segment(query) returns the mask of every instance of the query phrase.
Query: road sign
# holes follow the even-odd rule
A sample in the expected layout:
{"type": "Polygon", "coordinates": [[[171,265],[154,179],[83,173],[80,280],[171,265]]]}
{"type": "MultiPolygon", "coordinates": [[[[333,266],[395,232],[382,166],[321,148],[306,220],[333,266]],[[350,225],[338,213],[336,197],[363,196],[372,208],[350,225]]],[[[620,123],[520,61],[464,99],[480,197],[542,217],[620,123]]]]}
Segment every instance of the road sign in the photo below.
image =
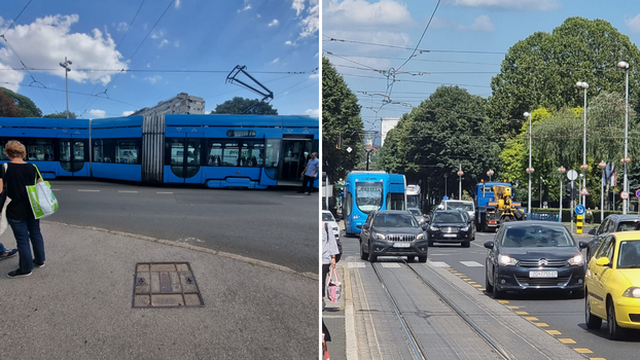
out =
{"type": "Polygon", "coordinates": [[[353,151],[354,150],[350,147],[349,147],[345,150],[349,153],[353,151]]]}
{"type": "Polygon", "coordinates": [[[629,198],[629,193],[626,191],[622,191],[620,194],[621,199],[626,200],[629,198]]]}
{"type": "Polygon", "coordinates": [[[575,208],[575,213],[578,215],[583,215],[585,212],[585,207],[582,205],[577,205],[575,208]]]}
{"type": "Polygon", "coordinates": [[[572,181],[575,181],[573,180],[577,179],[578,173],[574,170],[569,170],[567,173],[567,178],[572,181]]]}
{"type": "Polygon", "coordinates": [[[580,193],[580,195],[584,196],[589,195],[589,193],[586,187],[587,186],[583,187],[580,193]]]}
{"type": "Polygon", "coordinates": [[[635,194],[636,194],[636,197],[640,198],[640,190],[637,190],[635,194]]]}

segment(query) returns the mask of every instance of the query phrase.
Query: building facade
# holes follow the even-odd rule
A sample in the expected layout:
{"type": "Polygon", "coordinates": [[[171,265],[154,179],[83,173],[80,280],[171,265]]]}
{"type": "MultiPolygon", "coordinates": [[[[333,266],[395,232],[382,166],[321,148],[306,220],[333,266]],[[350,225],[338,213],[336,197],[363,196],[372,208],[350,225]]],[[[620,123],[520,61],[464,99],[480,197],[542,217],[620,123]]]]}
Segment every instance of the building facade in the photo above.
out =
{"type": "Polygon", "coordinates": [[[388,132],[396,126],[400,120],[400,118],[398,117],[392,117],[394,118],[388,117],[386,117],[381,118],[381,148],[383,145],[388,132]]]}
{"type": "Polygon", "coordinates": [[[129,116],[144,115],[142,116],[154,114],[158,115],[165,114],[204,114],[205,102],[203,98],[189,95],[183,92],[178,94],[176,97],[168,100],[159,102],[156,106],[149,108],[144,108],[137,111],[129,116]]]}

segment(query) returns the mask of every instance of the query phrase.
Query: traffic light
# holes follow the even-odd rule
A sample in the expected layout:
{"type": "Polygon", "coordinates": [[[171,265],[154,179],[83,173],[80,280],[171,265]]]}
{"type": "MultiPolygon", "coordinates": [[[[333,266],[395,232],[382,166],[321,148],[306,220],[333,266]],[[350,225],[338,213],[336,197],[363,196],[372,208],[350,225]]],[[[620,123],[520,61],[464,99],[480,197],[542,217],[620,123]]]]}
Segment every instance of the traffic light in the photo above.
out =
{"type": "Polygon", "coordinates": [[[569,197],[573,196],[572,195],[572,190],[571,183],[567,183],[566,186],[566,195],[569,197]]]}
{"type": "Polygon", "coordinates": [[[567,183],[566,186],[566,195],[571,198],[574,199],[579,197],[579,191],[577,187],[574,185],[573,187],[571,183],[567,183]]]}
{"type": "Polygon", "coordinates": [[[579,198],[579,192],[577,187],[573,187],[572,192],[572,198],[579,198]]]}

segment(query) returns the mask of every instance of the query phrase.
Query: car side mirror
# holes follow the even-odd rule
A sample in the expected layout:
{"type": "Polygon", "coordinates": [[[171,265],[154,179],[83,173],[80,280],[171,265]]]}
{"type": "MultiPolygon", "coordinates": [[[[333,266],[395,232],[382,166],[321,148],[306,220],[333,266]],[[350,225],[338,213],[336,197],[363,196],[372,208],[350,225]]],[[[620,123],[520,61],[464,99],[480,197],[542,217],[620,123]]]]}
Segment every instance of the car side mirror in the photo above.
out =
{"type": "Polygon", "coordinates": [[[597,230],[594,228],[590,230],[589,230],[588,234],[591,235],[596,235],[597,230]]]}
{"type": "Polygon", "coordinates": [[[608,258],[606,257],[601,257],[596,260],[596,265],[602,267],[611,265],[610,264],[610,262],[608,258]]]}
{"type": "Polygon", "coordinates": [[[494,247],[494,243],[493,241],[489,241],[484,243],[484,247],[488,249],[493,249],[494,247]]]}
{"type": "Polygon", "coordinates": [[[584,249],[588,248],[588,243],[584,241],[580,241],[579,243],[579,247],[582,249],[584,249]]]}

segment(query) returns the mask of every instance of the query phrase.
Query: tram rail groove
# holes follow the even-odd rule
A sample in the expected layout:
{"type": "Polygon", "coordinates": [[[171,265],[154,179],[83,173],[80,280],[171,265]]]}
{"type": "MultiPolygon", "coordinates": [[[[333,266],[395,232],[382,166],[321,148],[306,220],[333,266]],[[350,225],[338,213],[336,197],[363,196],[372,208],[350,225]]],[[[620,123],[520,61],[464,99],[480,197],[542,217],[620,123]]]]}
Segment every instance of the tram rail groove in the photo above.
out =
{"type": "MultiPolygon", "coordinates": [[[[473,330],[504,360],[515,360],[505,350],[484,331],[479,327],[458,307],[452,302],[430,282],[420,274],[405,260],[401,260],[418,278],[424,284],[428,287],[448,306],[473,330]]],[[[428,360],[429,356],[415,336],[408,322],[400,310],[395,299],[388,289],[374,262],[372,268],[382,287],[395,313],[416,357],[418,359],[428,360]]]]}

